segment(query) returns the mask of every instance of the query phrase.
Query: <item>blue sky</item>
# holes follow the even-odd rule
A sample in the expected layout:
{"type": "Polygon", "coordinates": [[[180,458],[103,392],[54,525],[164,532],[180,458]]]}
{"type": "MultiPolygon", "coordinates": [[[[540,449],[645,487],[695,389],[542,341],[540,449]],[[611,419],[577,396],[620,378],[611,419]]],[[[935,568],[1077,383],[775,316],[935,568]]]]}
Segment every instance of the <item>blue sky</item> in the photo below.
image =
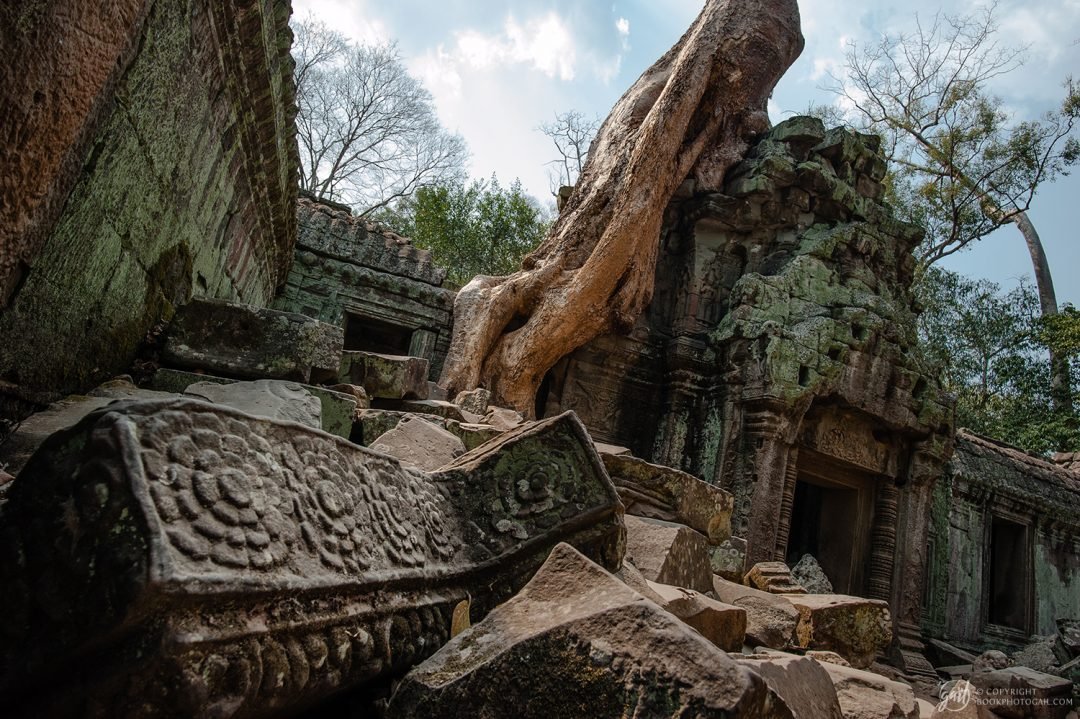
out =
{"type": "MultiPolygon", "coordinates": [[[[529,192],[546,201],[549,196],[548,163],[556,155],[550,141],[536,128],[559,112],[573,109],[602,119],[624,90],[686,30],[702,6],[701,0],[630,1],[562,0],[292,0],[297,17],[311,14],[360,42],[395,40],[411,72],[432,92],[442,124],[464,136],[471,152],[470,174],[480,178],[495,172],[505,184],[517,176],[529,192]]],[[[925,19],[935,12],[968,13],[980,6],[970,2],[933,3],[922,0],[901,4],[879,1],[801,0],[800,7],[806,49],[778,86],[769,107],[773,122],[833,98],[819,87],[828,80],[824,73],[841,61],[846,41],[868,41],[883,33],[909,28],[917,11],[925,19]]],[[[1001,80],[994,90],[1018,117],[1031,117],[1061,102],[1061,83],[1069,73],[1080,73],[1080,0],[1009,0],[998,4],[1001,42],[1030,45],[1026,66],[1001,80]]],[[[1047,249],[1060,301],[1080,305],[1080,220],[1080,170],[1041,189],[1029,213],[1047,249]]],[[[1030,261],[1019,233],[1011,227],[1000,230],[973,249],[950,258],[945,267],[1012,286],[1021,275],[1030,275],[1030,261]]]]}

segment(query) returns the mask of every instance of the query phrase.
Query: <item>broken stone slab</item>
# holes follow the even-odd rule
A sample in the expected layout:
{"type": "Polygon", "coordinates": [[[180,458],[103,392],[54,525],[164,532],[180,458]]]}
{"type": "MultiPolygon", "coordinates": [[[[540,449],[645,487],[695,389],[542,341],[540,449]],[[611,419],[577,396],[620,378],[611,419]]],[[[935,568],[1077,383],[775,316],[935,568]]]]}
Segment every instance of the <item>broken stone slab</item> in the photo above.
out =
{"type": "Polygon", "coordinates": [[[279,420],[296,422],[317,429],[322,429],[322,409],[320,400],[297,383],[278,380],[257,380],[222,384],[207,382],[198,382],[187,387],[184,393],[218,404],[229,406],[249,414],[279,420]]]}
{"type": "Polygon", "coordinates": [[[906,684],[891,680],[874,673],[854,668],[828,663],[819,664],[830,676],[845,719],[919,719],[919,710],[912,688],[906,684]]]}
{"type": "Polygon", "coordinates": [[[498,436],[503,432],[488,425],[469,423],[463,423],[452,419],[448,419],[444,421],[444,428],[462,440],[467,450],[472,450],[498,436]]]}
{"type": "Polygon", "coordinates": [[[357,409],[369,409],[371,400],[363,386],[344,383],[340,383],[326,388],[332,391],[337,392],[351,397],[355,400],[357,409]]]}
{"type": "Polygon", "coordinates": [[[522,415],[514,410],[500,407],[490,407],[486,415],[482,418],[481,423],[491,426],[499,430],[506,431],[514,428],[524,422],[522,415]]]}
{"type": "Polygon", "coordinates": [[[387,718],[422,717],[437,719],[481,716],[490,719],[615,719],[628,716],[630,706],[635,716],[754,717],[792,717],[782,699],[756,674],[736,662],[697,633],[566,545],[559,545],[520,594],[493,610],[487,618],[454,638],[436,654],[406,675],[389,701],[387,718]]]}
{"type": "Polygon", "coordinates": [[[791,710],[795,719],[844,719],[836,692],[829,674],[815,661],[809,658],[777,652],[737,656],[736,661],[761,676],[772,690],[776,692],[791,710]]]}
{"type": "Polygon", "coordinates": [[[468,391],[462,391],[454,398],[453,403],[463,410],[482,417],[487,413],[491,397],[490,391],[483,388],[478,388],[468,391]]]}
{"type": "Polygon", "coordinates": [[[392,408],[396,411],[402,411],[415,414],[425,414],[466,423],[477,423],[481,417],[464,411],[454,403],[438,400],[404,400],[394,403],[392,408]]]}
{"type": "Polygon", "coordinates": [[[594,441],[594,445],[601,456],[610,455],[621,457],[625,457],[632,456],[632,451],[627,447],[596,441],[594,441]]]}
{"type": "Polygon", "coordinates": [[[930,638],[926,640],[927,653],[935,667],[940,666],[967,664],[971,665],[976,661],[976,655],[939,639],[930,638]]]}
{"type": "Polygon", "coordinates": [[[798,611],[782,597],[729,581],[714,575],[713,582],[714,593],[721,602],[743,608],[747,614],[746,640],[748,644],[776,649],[786,649],[797,645],[796,632],[800,616],[798,611]]]}
{"type": "Polygon", "coordinates": [[[734,536],[716,545],[710,546],[709,550],[712,573],[732,582],[741,583],[745,574],[746,554],[746,543],[744,539],[734,536]]]}
{"type": "Polygon", "coordinates": [[[1057,630],[1057,640],[1058,650],[1062,656],[1058,657],[1064,662],[1074,657],[1080,656],[1080,619],[1060,618],[1056,620],[1057,630]]]}
{"type": "Polygon", "coordinates": [[[389,355],[356,351],[344,351],[341,357],[339,381],[362,386],[370,398],[393,399],[412,399],[423,400],[428,398],[428,380],[429,364],[427,359],[415,357],[389,355]]]}
{"type": "Polygon", "coordinates": [[[728,652],[737,652],[743,647],[746,625],[746,612],[741,608],[725,604],[693,590],[652,582],[645,580],[650,590],[661,599],[660,606],[693,628],[719,648],[728,652]]]}
{"type": "Polygon", "coordinates": [[[620,502],[582,424],[570,413],[522,427],[436,473],[427,474],[318,430],[256,417],[206,402],[181,399],[119,403],[93,412],[71,429],[50,436],[12,484],[0,515],[0,702],[29,716],[78,716],[89,706],[100,716],[264,716],[285,714],[343,689],[399,674],[447,642],[454,606],[471,596],[473,617],[480,617],[524,585],[555,544],[568,540],[612,570],[620,565],[624,544],[620,502]]]}
{"type": "Polygon", "coordinates": [[[53,403],[43,410],[35,413],[20,422],[15,431],[0,444],[0,468],[13,476],[18,475],[29,459],[47,438],[57,431],[73,426],[90,413],[120,399],[160,399],[175,396],[170,393],[141,389],[128,382],[109,381],[86,395],[72,395],[53,403]]]}
{"type": "Polygon", "coordinates": [[[842,666],[852,666],[846,659],[835,652],[824,650],[808,650],[803,655],[816,661],[836,664],[842,666]]]}
{"type": "Polygon", "coordinates": [[[308,383],[319,383],[334,380],[342,357],[343,331],[340,327],[319,321],[303,315],[208,298],[195,298],[179,310],[169,327],[161,354],[163,363],[183,369],[199,369],[243,379],[282,379],[308,383]]]}
{"type": "Polygon", "coordinates": [[[788,594],[783,596],[799,613],[799,621],[796,633],[799,645],[804,648],[834,651],[849,661],[854,668],[868,668],[876,657],[883,654],[893,639],[892,623],[887,602],[844,595],[788,594]]]}
{"type": "Polygon", "coordinates": [[[791,571],[783,562],[776,561],[772,562],[760,562],[754,565],[747,573],[744,578],[744,584],[770,593],[783,595],[792,594],[806,594],[806,589],[800,585],[792,578],[791,571]]]}
{"type": "MultiPolygon", "coordinates": [[[[339,391],[333,387],[328,388],[314,385],[297,383],[302,389],[318,398],[321,406],[321,427],[323,431],[348,439],[350,436],[358,405],[355,393],[339,391]]],[[[239,380],[169,368],[159,368],[148,382],[151,389],[183,395],[192,384],[205,383],[221,385],[233,384],[239,380]]]]}
{"type": "Polygon", "coordinates": [[[1054,673],[1060,663],[1055,648],[1057,641],[1057,635],[1048,635],[1044,636],[1032,635],[1026,645],[1011,655],[1011,661],[1014,666],[1024,666],[1041,672],[1054,673]]]}
{"type": "Polygon", "coordinates": [[[791,578],[809,593],[816,594],[832,594],[834,590],[831,582],[814,556],[810,554],[805,554],[791,569],[791,578]]]}
{"type": "Polygon", "coordinates": [[[1070,710],[1073,688],[1072,681],[1021,666],[1016,666],[975,673],[968,679],[977,692],[979,703],[998,716],[1008,719],[1064,719],[1070,710]]]}
{"type": "Polygon", "coordinates": [[[707,539],[702,534],[682,525],[627,515],[624,519],[627,535],[627,554],[645,578],[651,581],[695,590],[704,593],[712,590],[712,575],[710,570],[707,539]]]}
{"type": "Polygon", "coordinates": [[[462,441],[452,433],[418,417],[406,416],[396,427],[377,438],[369,445],[370,449],[396,458],[405,463],[426,471],[432,471],[450,462],[465,453],[466,449],[462,441]]]}
{"type": "Polygon", "coordinates": [[[988,650],[977,656],[973,664],[973,673],[979,673],[1003,669],[1012,666],[1012,662],[1004,652],[997,650],[988,650]]]}
{"type": "Polygon", "coordinates": [[[628,514],[684,524],[704,534],[712,544],[718,544],[731,537],[731,516],[734,506],[733,495],[680,470],[653,464],[634,457],[601,453],[605,465],[623,500],[628,514]]]}

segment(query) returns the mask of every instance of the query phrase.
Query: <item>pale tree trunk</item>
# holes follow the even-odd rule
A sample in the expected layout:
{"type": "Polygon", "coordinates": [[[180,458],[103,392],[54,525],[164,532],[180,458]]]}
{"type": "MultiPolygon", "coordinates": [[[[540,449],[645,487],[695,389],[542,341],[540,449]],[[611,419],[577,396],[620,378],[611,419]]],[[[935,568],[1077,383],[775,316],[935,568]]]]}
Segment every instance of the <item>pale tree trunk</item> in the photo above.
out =
{"type": "Polygon", "coordinates": [[[603,333],[628,330],[651,299],[663,213],[675,189],[688,177],[696,179],[699,189],[719,189],[725,172],[743,156],[752,138],[767,129],[766,103],[776,82],[800,53],[803,43],[796,0],[709,0],[688,32],[621,97],[599,130],[572,196],[541,246],[525,259],[521,270],[507,277],[479,276],[459,291],[454,309],[454,332],[440,383],[453,394],[482,385],[492,391],[494,402],[533,416],[536,391],[546,372],[563,356],[603,333]]]}
{"type": "MultiPolygon", "coordinates": [[[[1022,234],[1031,257],[1042,317],[1052,316],[1058,314],[1058,306],[1050,268],[1041,240],[1033,224],[1028,217],[1026,212],[1019,212],[1011,218],[1022,234]]],[[[1051,349],[1050,353],[1051,373],[1051,392],[1054,409],[1058,411],[1067,412],[1072,409],[1072,395],[1070,383],[1068,359],[1051,349]]]]}

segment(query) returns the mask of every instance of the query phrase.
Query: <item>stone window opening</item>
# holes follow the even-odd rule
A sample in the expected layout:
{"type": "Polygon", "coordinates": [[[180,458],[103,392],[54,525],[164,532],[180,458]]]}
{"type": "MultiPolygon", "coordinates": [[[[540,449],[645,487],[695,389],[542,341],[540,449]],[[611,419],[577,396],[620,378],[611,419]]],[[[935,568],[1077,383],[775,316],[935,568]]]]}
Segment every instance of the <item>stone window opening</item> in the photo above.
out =
{"type": "Polygon", "coordinates": [[[344,333],[344,350],[361,351],[393,355],[409,355],[413,329],[369,317],[351,313],[346,313],[344,333]]]}

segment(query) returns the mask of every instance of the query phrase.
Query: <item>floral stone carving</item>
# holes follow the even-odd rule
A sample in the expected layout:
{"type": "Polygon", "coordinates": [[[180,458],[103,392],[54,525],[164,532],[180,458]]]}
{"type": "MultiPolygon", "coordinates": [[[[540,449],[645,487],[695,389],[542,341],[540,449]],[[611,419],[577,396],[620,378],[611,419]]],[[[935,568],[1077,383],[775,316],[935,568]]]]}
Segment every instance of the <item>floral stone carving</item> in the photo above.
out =
{"type": "Polygon", "coordinates": [[[46,441],[14,483],[0,509],[0,635],[0,700],[18,716],[263,716],[310,703],[336,691],[397,673],[428,656],[448,640],[453,607],[468,595],[477,618],[525,584],[556,543],[568,541],[613,570],[620,563],[625,540],[618,497],[581,424],[571,412],[516,429],[430,474],[317,430],[256,418],[227,408],[185,399],[112,404],[46,441]]]}

